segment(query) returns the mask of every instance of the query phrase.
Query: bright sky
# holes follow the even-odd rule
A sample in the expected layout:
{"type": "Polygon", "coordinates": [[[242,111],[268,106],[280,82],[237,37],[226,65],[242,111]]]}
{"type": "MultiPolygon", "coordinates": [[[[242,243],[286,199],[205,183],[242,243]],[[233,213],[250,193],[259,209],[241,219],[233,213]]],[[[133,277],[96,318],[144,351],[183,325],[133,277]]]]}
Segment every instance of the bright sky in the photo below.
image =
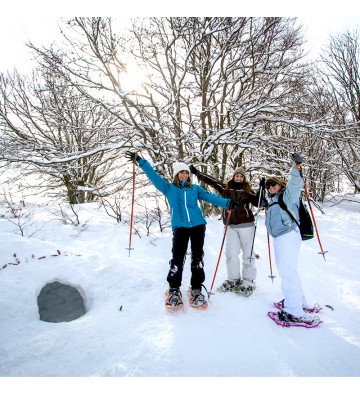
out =
{"type": "Polygon", "coordinates": [[[30,61],[31,57],[25,43],[30,40],[36,44],[41,45],[46,45],[51,39],[54,40],[59,34],[59,30],[56,18],[54,17],[33,17],[27,19],[23,17],[18,18],[14,17],[8,18],[3,17],[0,24],[0,53],[2,54],[0,62],[0,72],[4,72],[7,68],[12,69],[16,66],[20,70],[27,68],[27,63],[30,61]]]}
{"type": "Polygon", "coordinates": [[[312,16],[307,16],[299,17],[299,19],[304,26],[309,47],[314,54],[320,51],[321,47],[326,45],[329,39],[329,35],[333,35],[347,29],[353,30],[358,29],[360,34],[360,6],[358,6],[358,16],[348,17],[344,16],[326,16],[322,17],[312,16]]]}
{"type": "MultiPolygon", "coordinates": [[[[46,14],[65,15],[71,14],[76,15],[123,15],[141,16],[152,15],[183,15],[184,10],[191,10],[191,15],[204,15],[204,7],[199,7],[201,0],[196,3],[192,0],[180,0],[177,5],[169,9],[169,2],[164,0],[154,0],[150,1],[142,0],[127,5],[126,12],[122,9],[119,1],[111,2],[107,0],[93,1],[89,0],[82,4],[84,0],[78,1],[62,0],[58,9],[49,9],[49,2],[44,0],[34,0],[21,4],[22,0],[16,0],[13,7],[7,2],[5,11],[0,19],[0,51],[2,55],[0,61],[0,72],[17,67],[20,71],[24,68],[28,68],[28,64],[31,58],[24,44],[29,39],[37,45],[45,45],[60,35],[56,16],[45,16],[46,14]]],[[[224,16],[228,14],[238,15],[264,16],[269,15],[286,16],[309,15],[299,17],[306,29],[309,46],[313,54],[320,50],[321,46],[325,45],[330,34],[334,34],[346,28],[354,29],[358,27],[360,33],[360,5],[359,0],[340,0],[341,10],[337,7],[339,3],[334,2],[335,6],[331,6],[331,1],[319,0],[302,0],[301,6],[289,8],[289,2],[284,0],[256,0],[256,8],[243,8],[243,2],[230,0],[224,10],[207,8],[206,14],[224,16]],[[359,16],[341,16],[341,14],[359,16]]]]}

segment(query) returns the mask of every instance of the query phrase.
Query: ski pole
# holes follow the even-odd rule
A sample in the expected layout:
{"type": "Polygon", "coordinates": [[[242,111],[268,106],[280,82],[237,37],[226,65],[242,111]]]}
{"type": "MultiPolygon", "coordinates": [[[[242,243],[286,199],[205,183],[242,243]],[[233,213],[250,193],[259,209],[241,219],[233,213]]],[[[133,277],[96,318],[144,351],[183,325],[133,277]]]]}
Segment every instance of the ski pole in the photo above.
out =
{"type": "Polygon", "coordinates": [[[250,255],[249,259],[252,260],[253,258],[253,254],[254,244],[257,227],[258,218],[260,209],[260,204],[262,196],[262,192],[263,190],[261,186],[260,187],[259,192],[258,207],[256,215],[256,219],[255,223],[254,232],[252,243],[252,246],[250,255]]]}
{"type": "Polygon", "coordinates": [[[132,238],[132,230],[133,220],[134,204],[135,186],[135,161],[133,161],[133,174],[132,178],[133,182],[132,189],[132,203],[131,207],[130,226],[129,243],[129,247],[127,248],[129,251],[129,258],[130,256],[130,251],[134,249],[135,248],[131,248],[132,238]]]}
{"type": "Polygon", "coordinates": [[[213,278],[210,291],[209,290],[208,294],[209,300],[212,293],[211,291],[212,291],[214,283],[218,268],[222,253],[224,243],[231,215],[232,211],[231,208],[228,213],[227,219],[224,231],[224,235],[223,237],[221,246],[218,258],[216,267],[213,278]]]}
{"type": "Polygon", "coordinates": [[[305,194],[309,207],[311,215],[314,225],[318,241],[321,251],[318,253],[323,255],[324,261],[326,261],[325,257],[325,253],[329,252],[328,251],[324,251],[322,246],[315,218],[310,201],[309,193],[308,192],[306,182],[304,176],[303,178],[302,168],[300,163],[296,163],[298,169],[301,177],[303,181],[304,188],[305,194]]]}
{"type": "MultiPolygon", "coordinates": [[[[272,270],[272,262],[271,257],[270,240],[269,234],[267,231],[267,235],[268,251],[269,260],[270,270],[270,275],[267,277],[271,278],[273,284],[273,280],[276,276],[273,275],[272,270]]],[[[266,211],[265,209],[265,213],[266,215],[266,211]]]]}
{"type": "Polygon", "coordinates": [[[271,255],[270,244],[269,233],[267,232],[268,249],[269,262],[270,266],[270,275],[267,277],[271,278],[273,284],[273,280],[276,276],[273,275],[272,270],[272,264],[271,255]]]}

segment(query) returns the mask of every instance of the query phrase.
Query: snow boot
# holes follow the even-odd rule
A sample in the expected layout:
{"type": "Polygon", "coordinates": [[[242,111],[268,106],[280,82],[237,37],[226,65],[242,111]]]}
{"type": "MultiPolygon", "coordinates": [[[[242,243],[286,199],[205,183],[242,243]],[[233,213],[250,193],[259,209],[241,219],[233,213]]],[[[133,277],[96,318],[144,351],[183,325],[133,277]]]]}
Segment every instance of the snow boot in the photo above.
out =
{"type": "MultiPolygon", "coordinates": [[[[315,314],[319,313],[322,309],[322,307],[317,303],[312,306],[309,306],[303,307],[303,311],[308,314],[315,314]]],[[[285,298],[279,302],[274,302],[274,306],[280,310],[282,310],[284,307],[285,298]]]]}
{"type": "Polygon", "coordinates": [[[180,290],[178,289],[180,288],[171,288],[165,292],[165,307],[169,309],[178,309],[183,307],[182,295],[180,290]]]}
{"type": "Polygon", "coordinates": [[[278,312],[278,317],[279,321],[283,321],[287,323],[298,323],[313,324],[314,320],[314,317],[307,315],[305,315],[301,317],[296,317],[291,314],[284,311],[285,310],[280,310],[282,311],[278,312]]]}
{"type": "Polygon", "coordinates": [[[278,325],[285,327],[293,327],[293,326],[297,327],[314,328],[321,324],[322,322],[318,316],[310,316],[306,315],[301,317],[296,317],[288,313],[283,310],[278,312],[268,311],[268,316],[278,325]]]}
{"type": "Polygon", "coordinates": [[[209,306],[206,300],[204,295],[201,293],[201,289],[192,289],[190,286],[188,292],[189,302],[192,308],[205,309],[209,306]]]}
{"type": "Polygon", "coordinates": [[[255,283],[252,281],[247,280],[247,281],[240,286],[236,291],[238,293],[242,295],[247,297],[251,295],[255,289],[255,283]],[[249,281],[251,284],[253,285],[249,285],[249,281]]]}
{"type": "Polygon", "coordinates": [[[225,280],[222,285],[217,288],[218,291],[221,292],[236,292],[239,288],[240,287],[242,282],[241,279],[237,279],[232,281],[230,280],[225,280]]]}

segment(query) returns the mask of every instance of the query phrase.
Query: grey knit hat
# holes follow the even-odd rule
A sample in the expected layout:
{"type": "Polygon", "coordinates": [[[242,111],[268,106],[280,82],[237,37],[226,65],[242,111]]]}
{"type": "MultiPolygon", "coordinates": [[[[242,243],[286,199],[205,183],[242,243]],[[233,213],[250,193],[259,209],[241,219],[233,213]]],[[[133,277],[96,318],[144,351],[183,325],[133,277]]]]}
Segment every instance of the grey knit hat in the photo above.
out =
{"type": "Polygon", "coordinates": [[[238,167],[240,168],[237,168],[234,170],[233,177],[237,174],[240,174],[244,176],[245,179],[246,175],[246,172],[244,168],[242,167],[238,167]]]}

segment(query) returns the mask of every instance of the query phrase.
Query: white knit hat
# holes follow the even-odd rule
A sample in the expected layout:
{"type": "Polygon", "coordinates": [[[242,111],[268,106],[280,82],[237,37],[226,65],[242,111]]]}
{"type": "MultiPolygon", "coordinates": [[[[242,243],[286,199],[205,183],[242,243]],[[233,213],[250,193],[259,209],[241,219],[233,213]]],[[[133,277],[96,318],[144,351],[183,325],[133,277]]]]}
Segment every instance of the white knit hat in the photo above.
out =
{"type": "Polygon", "coordinates": [[[173,172],[175,177],[180,171],[186,170],[190,175],[190,169],[188,165],[182,162],[175,162],[173,165],[173,172]]]}

